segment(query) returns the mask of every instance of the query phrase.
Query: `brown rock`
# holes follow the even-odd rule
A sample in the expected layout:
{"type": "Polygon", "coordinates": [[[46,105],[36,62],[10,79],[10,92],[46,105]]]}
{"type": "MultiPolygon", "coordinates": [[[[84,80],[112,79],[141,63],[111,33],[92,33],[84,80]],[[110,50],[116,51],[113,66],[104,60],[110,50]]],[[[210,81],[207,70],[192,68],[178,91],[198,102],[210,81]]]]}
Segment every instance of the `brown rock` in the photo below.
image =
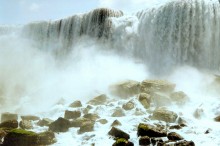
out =
{"type": "Polygon", "coordinates": [[[82,117],[89,119],[93,121],[95,121],[100,118],[97,114],[93,114],[89,113],[90,114],[86,114],[82,117]]]}
{"type": "Polygon", "coordinates": [[[170,132],[169,134],[168,132],[168,136],[167,134],[168,139],[174,141],[183,140],[184,138],[177,133],[175,132],[170,132]]]}
{"type": "Polygon", "coordinates": [[[149,137],[148,136],[144,136],[140,138],[139,141],[139,145],[144,145],[142,146],[149,145],[151,144],[151,141],[149,137]]]}
{"type": "Polygon", "coordinates": [[[111,146],[133,146],[135,145],[131,142],[123,138],[118,138],[114,144],[111,146]]]}
{"type": "Polygon", "coordinates": [[[184,141],[177,142],[176,141],[175,146],[195,146],[195,143],[193,141],[189,141],[184,140],[184,141]]]}
{"type": "Polygon", "coordinates": [[[81,101],[77,100],[79,101],[75,101],[68,106],[74,108],[82,107],[82,105],[81,101]]]}
{"type": "Polygon", "coordinates": [[[133,102],[131,101],[128,102],[124,104],[123,104],[122,108],[126,110],[132,110],[135,106],[133,102]]]}
{"type": "Polygon", "coordinates": [[[139,93],[138,99],[140,102],[144,107],[144,108],[148,109],[150,107],[151,101],[151,95],[150,95],[146,93],[141,93],[140,95],[139,93]]]}
{"type": "Polygon", "coordinates": [[[2,113],[1,116],[1,122],[7,121],[10,120],[18,120],[18,115],[16,114],[5,112],[7,113],[2,113]]]}
{"type": "Polygon", "coordinates": [[[22,121],[23,120],[30,121],[35,121],[40,120],[40,118],[36,116],[31,115],[27,115],[25,116],[21,116],[22,121]]]}
{"type": "Polygon", "coordinates": [[[128,134],[121,130],[117,128],[113,127],[112,127],[110,131],[109,130],[108,134],[116,138],[123,138],[127,140],[130,138],[129,134],[128,134]]]}
{"type": "Polygon", "coordinates": [[[105,119],[101,119],[96,122],[98,122],[102,124],[105,124],[109,122],[105,119]]]}
{"type": "Polygon", "coordinates": [[[33,123],[32,125],[31,121],[27,120],[23,120],[19,122],[19,124],[20,128],[25,129],[32,129],[33,127],[33,123]]]}
{"type": "Polygon", "coordinates": [[[37,125],[43,127],[44,126],[48,126],[54,121],[52,120],[47,118],[43,118],[43,119],[38,121],[37,124],[37,125]]]}
{"type": "Polygon", "coordinates": [[[124,111],[120,108],[116,108],[116,109],[112,115],[110,116],[115,117],[121,117],[125,116],[125,115],[124,111]]]}
{"type": "Polygon", "coordinates": [[[88,104],[95,105],[103,105],[107,100],[107,96],[104,94],[102,94],[98,96],[93,98],[93,99],[88,102],[88,104]]]}
{"type": "Polygon", "coordinates": [[[160,108],[156,109],[153,113],[152,119],[157,120],[159,120],[167,122],[172,123],[176,121],[178,116],[177,114],[164,108],[160,108]]]}
{"type": "Polygon", "coordinates": [[[96,124],[92,121],[87,121],[89,122],[85,122],[83,123],[78,131],[78,134],[82,134],[82,133],[94,131],[94,124],[96,124]]]}
{"type": "Polygon", "coordinates": [[[167,136],[167,135],[166,131],[159,129],[157,127],[147,124],[140,123],[138,127],[138,130],[137,135],[140,136],[156,137],[163,137],[167,136]]]}
{"type": "Polygon", "coordinates": [[[175,101],[177,104],[181,105],[188,101],[189,99],[189,98],[184,92],[180,91],[179,92],[175,92],[171,93],[170,98],[173,100],[171,101],[175,101]]]}
{"type": "Polygon", "coordinates": [[[220,116],[218,116],[214,118],[214,121],[219,122],[220,122],[220,116]]]}
{"type": "Polygon", "coordinates": [[[66,119],[59,117],[56,121],[52,122],[49,126],[49,130],[55,132],[64,132],[68,131],[68,130],[70,126],[70,121],[66,119]]]}
{"type": "Polygon", "coordinates": [[[81,112],[79,111],[72,111],[66,110],[64,116],[65,119],[75,119],[81,116],[81,112]]]}
{"type": "Polygon", "coordinates": [[[13,129],[18,128],[18,121],[16,120],[7,120],[9,121],[5,121],[0,124],[0,128],[8,128],[11,129],[9,128],[13,129]]]}
{"type": "Polygon", "coordinates": [[[92,120],[86,118],[81,117],[79,118],[78,118],[72,121],[70,121],[70,127],[80,127],[84,124],[82,123],[89,122],[92,120]]]}
{"type": "Polygon", "coordinates": [[[116,120],[111,124],[112,127],[117,126],[118,126],[122,125],[120,121],[116,120]]]}

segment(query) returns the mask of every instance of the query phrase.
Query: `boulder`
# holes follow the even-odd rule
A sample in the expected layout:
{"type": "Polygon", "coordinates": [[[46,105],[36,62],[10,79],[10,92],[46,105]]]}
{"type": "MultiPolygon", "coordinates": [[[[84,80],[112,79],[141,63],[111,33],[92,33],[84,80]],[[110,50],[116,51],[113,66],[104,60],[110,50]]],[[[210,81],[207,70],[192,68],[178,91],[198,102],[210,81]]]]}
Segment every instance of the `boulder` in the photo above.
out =
{"type": "Polygon", "coordinates": [[[169,93],[173,92],[175,88],[175,84],[169,82],[165,80],[145,80],[140,84],[140,88],[141,92],[151,94],[155,92],[169,93]]]}
{"type": "Polygon", "coordinates": [[[19,122],[19,124],[20,128],[25,129],[32,129],[33,127],[33,123],[32,125],[31,121],[27,120],[23,120],[19,122]]]}
{"type": "Polygon", "coordinates": [[[123,131],[115,127],[112,127],[110,131],[109,130],[108,134],[116,138],[123,138],[127,140],[130,138],[130,135],[123,131]]]}
{"type": "Polygon", "coordinates": [[[152,99],[155,105],[158,107],[171,105],[172,101],[170,98],[170,97],[163,93],[155,92],[153,93],[152,94],[152,99]]]}
{"type": "Polygon", "coordinates": [[[140,91],[140,83],[136,81],[130,80],[126,81],[120,82],[114,85],[110,86],[110,90],[113,95],[123,98],[127,98],[135,95],[139,93],[140,91]]]}
{"type": "Polygon", "coordinates": [[[49,126],[49,130],[55,132],[64,132],[68,131],[68,130],[70,126],[70,121],[61,117],[59,117],[56,121],[52,122],[49,126]]]}
{"type": "Polygon", "coordinates": [[[114,144],[111,146],[133,146],[135,145],[131,142],[123,138],[118,138],[114,144]]]}
{"type": "Polygon", "coordinates": [[[132,110],[135,106],[133,102],[131,101],[128,102],[122,105],[122,108],[125,110],[132,110]]]}
{"type": "Polygon", "coordinates": [[[81,116],[81,112],[79,111],[72,111],[66,110],[64,116],[65,119],[75,119],[81,116]]]}
{"type": "Polygon", "coordinates": [[[29,115],[25,115],[27,116],[21,116],[22,121],[23,120],[30,121],[36,121],[41,119],[37,116],[29,115]]]}
{"type": "Polygon", "coordinates": [[[154,126],[147,124],[140,123],[138,126],[138,130],[137,135],[140,136],[156,137],[163,137],[167,136],[167,135],[166,131],[160,129],[154,126]]]}
{"type": "Polygon", "coordinates": [[[91,120],[83,117],[79,117],[81,118],[78,118],[72,121],[70,121],[70,127],[80,127],[84,124],[82,123],[88,122],[92,121],[91,120]]]}
{"type": "Polygon", "coordinates": [[[148,145],[152,144],[151,143],[151,141],[149,137],[148,136],[144,136],[140,138],[139,141],[139,145],[143,146],[148,145]]]}
{"type": "Polygon", "coordinates": [[[82,133],[94,131],[94,123],[95,125],[94,121],[88,121],[83,123],[82,122],[82,126],[81,124],[79,131],[78,129],[78,134],[82,134],[82,133]]]}
{"type": "Polygon", "coordinates": [[[90,114],[85,114],[83,117],[93,121],[95,121],[100,118],[97,114],[93,114],[89,113],[90,114]]]}
{"type": "Polygon", "coordinates": [[[9,121],[5,121],[0,124],[0,128],[6,128],[13,129],[18,128],[18,121],[16,120],[7,120],[9,121]]]}
{"type": "Polygon", "coordinates": [[[184,104],[185,103],[189,100],[189,98],[184,92],[180,91],[178,92],[174,92],[170,94],[170,96],[171,100],[175,102],[180,105],[184,104]]]}
{"type": "Polygon", "coordinates": [[[81,101],[77,100],[78,101],[75,101],[68,106],[74,108],[82,107],[82,105],[81,101]]]}
{"type": "Polygon", "coordinates": [[[7,121],[10,120],[18,120],[18,115],[16,114],[5,112],[7,113],[2,113],[1,116],[1,122],[7,121]]]}
{"type": "Polygon", "coordinates": [[[48,145],[53,144],[55,141],[55,135],[51,132],[45,132],[37,134],[37,133],[30,131],[28,131],[20,129],[13,129],[6,135],[4,139],[3,146],[31,146],[48,145]]]}
{"type": "Polygon", "coordinates": [[[176,141],[175,146],[195,146],[195,143],[192,141],[188,141],[185,140],[177,142],[176,141]]]}
{"type": "Polygon", "coordinates": [[[102,94],[100,95],[96,97],[95,97],[86,104],[97,105],[103,105],[107,100],[107,96],[104,94],[102,94]]]}
{"type": "Polygon", "coordinates": [[[111,116],[114,117],[121,117],[125,116],[125,114],[123,110],[124,109],[118,108],[117,107],[111,116]]]}
{"type": "Polygon", "coordinates": [[[48,126],[54,121],[48,118],[43,118],[43,119],[38,121],[37,124],[37,125],[42,127],[44,126],[48,126]]]}
{"type": "Polygon", "coordinates": [[[156,109],[153,113],[153,114],[151,118],[155,120],[159,120],[164,121],[170,123],[174,123],[177,119],[178,115],[175,113],[164,108],[160,108],[156,109]]]}
{"type": "Polygon", "coordinates": [[[105,119],[101,119],[96,122],[98,122],[102,124],[107,124],[109,122],[105,119]]]}
{"type": "Polygon", "coordinates": [[[140,103],[144,106],[144,108],[148,109],[150,107],[151,101],[151,95],[150,95],[146,93],[142,93],[138,95],[138,99],[140,103]]]}
{"type": "Polygon", "coordinates": [[[220,116],[218,116],[214,118],[214,121],[219,122],[220,122],[220,116]]]}
{"type": "Polygon", "coordinates": [[[167,134],[168,139],[174,141],[183,140],[184,138],[177,133],[175,132],[170,132],[169,134],[168,132],[168,136],[167,134]]]}
{"type": "Polygon", "coordinates": [[[116,120],[115,119],[111,125],[112,127],[117,126],[118,126],[122,125],[120,121],[116,120]]]}

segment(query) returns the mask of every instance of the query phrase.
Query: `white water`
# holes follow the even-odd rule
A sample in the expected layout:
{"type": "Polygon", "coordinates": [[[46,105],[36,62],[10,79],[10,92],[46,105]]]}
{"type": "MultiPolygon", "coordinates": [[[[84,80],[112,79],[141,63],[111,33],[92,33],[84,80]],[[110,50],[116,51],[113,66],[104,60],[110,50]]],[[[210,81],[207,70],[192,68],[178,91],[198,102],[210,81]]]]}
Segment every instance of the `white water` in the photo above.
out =
{"type": "MultiPolygon", "coordinates": [[[[219,49],[220,29],[220,14],[218,1],[201,1],[183,0],[169,3],[163,6],[138,12],[136,15],[127,15],[121,16],[121,11],[108,11],[108,16],[118,16],[112,18],[98,17],[96,11],[91,12],[84,15],[78,15],[68,18],[51,22],[45,22],[33,23],[17,28],[1,27],[0,44],[1,44],[0,53],[0,82],[1,112],[7,111],[25,114],[37,114],[41,113],[41,117],[49,117],[55,120],[58,116],[62,116],[68,105],[73,101],[79,99],[84,103],[94,96],[104,93],[108,93],[108,86],[111,84],[121,80],[130,79],[141,81],[147,78],[160,78],[167,79],[177,84],[176,91],[183,91],[188,94],[191,101],[181,108],[175,105],[168,107],[172,110],[182,114],[188,120],[188,128],[176,132],[181,134],[188,140],[192,140],[198,145],[220,145],[218,123],[213,122],[213,118],[219,114],[219,95],[215,88],[210,85],[214,78],[212,74],[214,71],[218,73],[220,62],[219,57],[220,53],[219,49]],[[193,118],[193,112],[198,108],[204,109],[204,114],[200,120],[193,118]],[[64,105],[53,105],[61,99],[64,99],[64,105]],[[203,134],[208,128],[212,129],[211,133],[207,135],[203,134]]],[[[107,133],[110,129],[110,125],[114,119],[109,116],[114,107],[123,104],[120,102],[115,102],[113,107],[108,107],[102,106],[96,112],[100,114],[102,118],[108,119],[109,123],[104,126],[96,124],[95,132],[79,135],[75,134],[77,129],[71,129],[69,133],[57,134],[58,141],[55,145],[67,145],[71,144],[80,145],[89,145],[94,142],[100,146],[104,143],[111,145],[114,141],[108,138],[107,133]],[[96,134],[86,143],[82,144],[84,136],[96,134]]],[[[136,132],[133,130],[135,125],[144,120],[147,115],[133,118],[132,111],[123,118],[117,118],[124,124],[120,128],[131,134],[131,140],[137,144],[136,132]]],[[[144,109],[137,103],[138,108],[144,109]]]]}

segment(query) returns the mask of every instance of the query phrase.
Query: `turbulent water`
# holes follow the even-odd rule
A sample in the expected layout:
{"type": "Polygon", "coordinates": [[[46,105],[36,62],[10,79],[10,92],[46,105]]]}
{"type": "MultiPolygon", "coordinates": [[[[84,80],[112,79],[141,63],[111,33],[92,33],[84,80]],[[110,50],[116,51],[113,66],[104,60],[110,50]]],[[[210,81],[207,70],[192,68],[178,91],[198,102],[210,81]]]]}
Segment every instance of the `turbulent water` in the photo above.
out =
{"type": "MultiPolygon", "coordinates": [[[[175,106],[174,109],[180,112],[186,113],[191,112],[202,105],[207,109],[206,113],[210,113],[207,117],[211,119],[218,111],[217,95],[216,92],[206,93],[211,90],[205,87],[213,80],[213,76],[207,73],[213,72],[218,73],[220,66],[220,32],[220,5],[218,1],[200,0],[177,0],[168,2],[161,6],[140,11],[135,14],[131,15],[126,14],[118,10],[104,9],[96,9],[86,14],[76,15],[55,21],[49,21],[35,22],[20,26],[0,26],[0,96],[1,100],[0,107],[0,112],[11,111],[11,112],[32,113],[38,111],[44,111],[50,107],[61,99],[71,101],[78,99],[86,101],[93,96],[107,91],[109,85],[118,81],[129,79],[140,81],[150,77],[163,78],[167,79],[177,84],[177,89],[184,90],[191,98],[190,108],[182,108],[183,112],[175,106]]],[[[204,145],[212,141],[211,135],[205,142],[204,145]]],[[[198,121],[192,120],[192,124],[196,125],[198,121]]],[[[212,122],[204,120],[201,125],[206,122],[210,124],[212,122]]],[[[217,146],[220,142],[214,137],[217,146]]],[[[194,140],[200,141],[199,137],[194,140]]]]}

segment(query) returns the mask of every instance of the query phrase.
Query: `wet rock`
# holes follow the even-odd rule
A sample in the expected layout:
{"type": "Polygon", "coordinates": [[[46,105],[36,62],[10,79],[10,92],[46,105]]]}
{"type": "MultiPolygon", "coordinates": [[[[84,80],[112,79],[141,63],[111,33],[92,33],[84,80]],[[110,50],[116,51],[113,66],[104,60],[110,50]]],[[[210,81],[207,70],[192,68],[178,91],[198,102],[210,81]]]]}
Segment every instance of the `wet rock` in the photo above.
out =
{"type": "Polygon", "coordinates": [[[0,130],[0,143],[2,143],[2,139],[7,135],[7,132],[5,130],[1,129],[0,130]]]}
{"type": "Polygon", "coordinates": [[[220,116],[218,116],[214,118],[214,121],[219,122],[220,122],[220,116]]]}
{"type": "Polygon", "coordinates": [[[125,116],[125,115],[124,111],[120,108],[116,108],[116,109],[112,115],[110,116],[115,117],[121,117],[125,116]]]}
{"type": "Polygon", "coordinates": [[[129,134],[128,134],[125,132],[115,127],[112,127],[110,131],[109,130],[108,134],[116,138],[123,138],[127,140],[130,138],[129,134]]]}
{"type": "Polygon", "coordinates": [[[107,96],[104,94],[102,94],[98,96],[93,98],[93,99],[88,102],[88,104],[95,105],[103,105],[107,100],[107,96]]]}
{"type": "Polygon", "coordinates": [[[27,116],[21,116],[22,121],[23,120],[30,121],[36,121],[41,119],[37,116],[29,115],[25,115],[27,116]]]}
{"type": "Polygon", "coordinates": [[[96,122],[98,122],[102,124],[105,124],[109,122],[105,119],[101,119],[96,122]]]}
{"type": "Polygon", "coordinates": [[[140,102],[144,107],[144,108],[148,109],[150,107],[151,101],[151,95],[150,95],[146,93],[141,93],[140,95],[139,93],[138,99],[140,102]]]}
{"type": "Polygon", "coordinates": [[[122,108],[126,110],[132,110],[135,106],[133,102],[131,101],[128,102],[124,104],[123,104],[122,108]]]}
{"type": "Polygon", "coordinates": [[[131,142],[123,138],[118,138],[114,144],[111,146],[133,146],[135,145],[131,142]]]}
{"type": "Polygon", "coordinates": [[[189,99],[189,98],[184,92],[180,91],[179,92],[175,92],[171,93],[170,98],[173,100],[171,101],[175,101],[177,104],[181,105],[188,101],[189,99]]]}
{"type": "Polygon", "coordinates": [[[151,94],[153,95],[152,96],[154,104],[158,107],[171,105],[172,101],[169,97],[169,96],[166,95],[162,93],[155,92],[151,94]]]}
{"type": "Polygon", "coordinates": [[[81,112],[79,111],[72,111],[66,110],[64,116],[65,119],[75,119],[81,116],[81,112]]]}
{"type": "Polygon", "coordinates": [[[164,108],[160,108],[156,109],[153,113],[152,119],[157,120],[159,120],[167,122],[172,123],[176,121],[178,116],[177,114],[164,108]]]}
{"type": "Polygon", "coordinates": [[[166,131],[160,129],[154,126],[147,124],[140,123],[138,127],[138,130],[137,135],[140,136],[156,137],[163,137],[167,136],[167,135],[166,131]]]}
{"type": "Polygon", "coordinates": [[[55,135],[51,132],[45,132],[37,134],[37,133],[30,131],[28,131],[20,129],[15,129],[13,130],[12,130],[6,135],[4,139],[3,146],[31,146],[48,145],[53,144],[55,141],[55,135]]]}
{"type": "MultiPolygon", "coordinates": [[[[163,139],[159,138],[151,138],[151,142],[153,146],[157,144],[157,145],[158,146],[159,143],[159,146],[162,142],[163,143],[163,139]]],[[[163,146],[164,146],[165,145],[163,145],[163,146]]]]}
{"type": "Polygon", "coordinates": [[[44,126],[48,126],[54,121],[52,120],[47,118],[43,118],[43,119],[38,121],[37,124],[37,125],[43,127],[44,126]]]}
{"type": "Polygon", "coordinates": [[[151,141],[149,137],[148,136],[144,136],[140,138],[139,141],[139,145],[145,146],[146,145],[150,145],[151,143],[151,141]]]}
{"type": "Polygon", "coordinates": [[[32,129],[33,127],[33,123],[32,125],[31,121],[27,120],[23,120],[19,122],[19,124],[20,128],[25,129],[32,129]]]}
{"type": "Polygon", "coordinates": [[[95,121],[100,118],[97,114],[93,114],[89,113],[90,114],[86,114],[82,117],[89,119],[93,121],[95,121]]]}
{"type": "Polygon", "coordinates": [[[66,119],[59,117],[56,121],[52,122],[49,126],[49,130],[55,132],[64,132],[68,131],[68,130],[70,126],[70,121],[66,119]]]}
{"type": "Polygon", "coordinates": [[[169,82],[164,80],[145,80],[141,83],[140,87],[141,91],[142,92],[146,93],[151,94],[155,92],[170,93],[174,91],[175,85],[175,84],[169,82]]]}
{"type": "Polygon", "coordinates": [[[125,98],[133,96],[139,93],[140,89],[140,83],[136,81],[129,80],[127,81],[120,82],[114,85],[110,86],[110,90],[113,95],[123,98],[125,98]]]}
{"type": "Polygon", "coordinates": [[[82,105],[81,101],[77,100],[78,101],[75,101],[68,106],[74,108],[82,107],[82,105]]]}
{"type": "Polygon", "coordinates": [[[169,134],[168,132],[168,136],[167,134],[168,139],[174,141],[183,140],[184,138],[177,133],[175,132],[170,132],[169,134]]]}
{"type": "Polygon", "coordinates": [[[96,124],[92,121],[88,121],[88,122],[81,123],[83,124],[81,125],[79,130],[78,133],[78,134],[82,134],[82,133],[94,131],[94,124],[96,124]]]}
{"type": "Polygon", "coordinates": [[[185,141],[180,141],[175,143],[175,146],[195,146],[195,143],[193,141],[189,141],[183,140],[185,141]]]}
{"type": "Polygon", "coordinates": [[[6,128],[13,129],[18,128],[18,121],[16,120],[7,120],[9,121],[5,121],[0,124],[0,128],[6,128]]]}
{"type": "Polygon", "coordinates": [[[112,127],[117,126],[118,126],[122,125],[120,121],[116,120],[112,122],[114,123],[111,124],[112,127]]]}
{"type": "Polygon", "coordinates": [[[89,122],[92,120],[86,118],[80,117],[82,118],[78,118],[72,121],[70,121],[70,127],[80,127],[84,124],[82,123],[89,122]]]}
{"type": "Polygon", "coordinates": [[[175,129],[178,130],[183,128],[179,125],[173,125],[168,128],[170,129],[175,129]]]}
{"type": "Polygon", "coordinates": [[[2,113],[1,116],[1,122],[7,121],[10,120],[18,120],[18,115],[16,114],[5,112],[7,113],[2,113]]]}

